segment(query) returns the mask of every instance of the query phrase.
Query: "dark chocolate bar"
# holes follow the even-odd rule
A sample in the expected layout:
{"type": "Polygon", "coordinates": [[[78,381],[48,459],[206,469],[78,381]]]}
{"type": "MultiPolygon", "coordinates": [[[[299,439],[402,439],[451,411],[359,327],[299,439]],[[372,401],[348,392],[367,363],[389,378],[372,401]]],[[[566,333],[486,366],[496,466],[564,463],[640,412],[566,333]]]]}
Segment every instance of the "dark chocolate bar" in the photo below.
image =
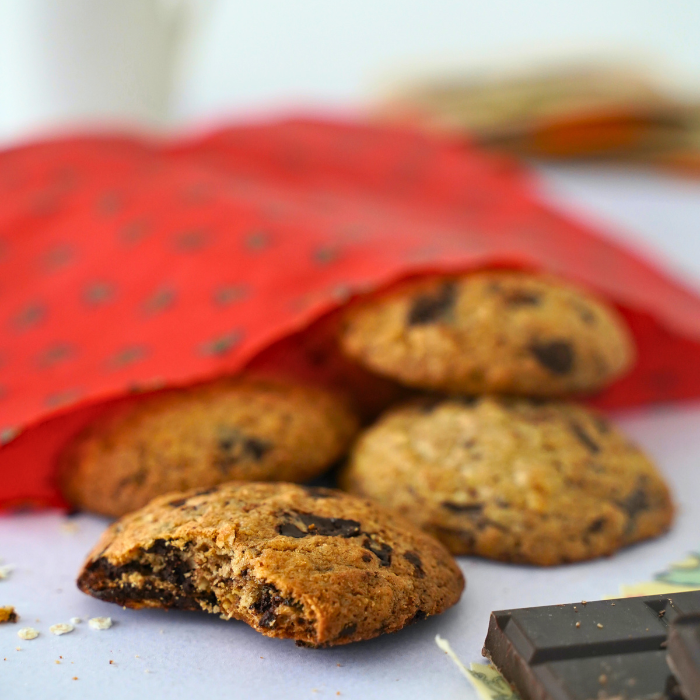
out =
{"type": "Polygon", "coordinates": [[[523,700],[601,700],[608,698],[619,700],[671,700],[670,689],[673,685],[673,678],[666,660],[666,647],[669,625],[682,614],[700,612],[700,591],[670,595],[589,602],[492,612],[483,654],[490,658],[506,679],[520,694],[523,700]]]}
{"type": "Polygon", "coordinates": [[[668,663],[676,678],[680,692],[685,700],[700,700],[700,612],[677,617],[671,625],[667,643],[668,663]]]}

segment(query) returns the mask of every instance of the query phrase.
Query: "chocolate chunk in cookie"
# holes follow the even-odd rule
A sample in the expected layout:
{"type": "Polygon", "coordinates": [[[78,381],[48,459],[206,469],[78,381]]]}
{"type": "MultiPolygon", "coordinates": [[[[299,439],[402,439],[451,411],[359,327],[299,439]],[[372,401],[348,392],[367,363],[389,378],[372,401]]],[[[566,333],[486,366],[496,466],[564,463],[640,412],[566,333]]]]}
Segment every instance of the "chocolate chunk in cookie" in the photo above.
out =
{"type": "Polygon", "coordinates": [[[316,535],[345,537],[343,538],[355,537],[359,535],[361,526],[357,521],[333,517],[327,518],[322,516],[306,513],[285,513],[282,521],[277,527],[277,531],[284,536],[299,538],[316,535]]]}
{"type": "Polygon", "coordinates": [[[407,320],[408,325],[420,325],[433,323],[439,320],[444,320],[449,318],[452,312],[456,298],[457,289],[454,282],[448,281],[441,285],[435,293],[429,294],[421,294],[415,297],[408,313],[407,320]]]}
{"type": "Polygon", "coordinates": [[[565,375],[571,372],[574,367],[574,362],[575,354],[571,342],[560,340],[546,342],[535,342],[530,347],[531,352],[540,364],[551,373],[557,375],[565,375]]]}

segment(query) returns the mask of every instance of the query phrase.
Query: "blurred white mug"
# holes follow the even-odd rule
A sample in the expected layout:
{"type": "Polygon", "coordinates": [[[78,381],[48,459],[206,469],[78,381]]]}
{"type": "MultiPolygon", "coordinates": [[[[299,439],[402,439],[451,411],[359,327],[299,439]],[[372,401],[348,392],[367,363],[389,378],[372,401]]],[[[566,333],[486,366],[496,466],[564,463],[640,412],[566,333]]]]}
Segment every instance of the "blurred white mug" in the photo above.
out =
{"type": "Polygon", "coordinates": [[[203,0],[0,0],[0,139],[7,142],[43,131],[91,126],[138,125],[158,128],[167,122],[169,104],[183,44],[207,2],[203,0]]]}

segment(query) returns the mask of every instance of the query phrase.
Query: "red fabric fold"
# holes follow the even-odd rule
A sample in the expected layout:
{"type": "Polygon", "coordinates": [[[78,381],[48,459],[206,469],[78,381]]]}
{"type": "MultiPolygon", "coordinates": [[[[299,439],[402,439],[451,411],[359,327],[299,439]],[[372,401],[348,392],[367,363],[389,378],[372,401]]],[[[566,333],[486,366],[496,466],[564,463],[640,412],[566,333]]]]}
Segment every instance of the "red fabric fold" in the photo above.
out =
{"type": "Polygon", "coordinates": [[[111,400],[138,390],[188,384],[239,369],[264,348],[306,326],[355,295],[373,291],[403,277],[427,272],[465,270],[488,266],[510,266],[553,272],[604,295],[623,311],[636,337],[640,359],[633,373],[595,399],[604,408],[700,397],[700,299],[655,267],[588,227],[538,202],[529,173],[512,163],[466,146],[421,135],[360,124],[296,120],[224,129],[204,137],[167,144],[129,138],[95,137],[48,141],[0,153],[0,442],[0,505],[60,505],[53,479],[55,457],[62,444],[111,400]]]}

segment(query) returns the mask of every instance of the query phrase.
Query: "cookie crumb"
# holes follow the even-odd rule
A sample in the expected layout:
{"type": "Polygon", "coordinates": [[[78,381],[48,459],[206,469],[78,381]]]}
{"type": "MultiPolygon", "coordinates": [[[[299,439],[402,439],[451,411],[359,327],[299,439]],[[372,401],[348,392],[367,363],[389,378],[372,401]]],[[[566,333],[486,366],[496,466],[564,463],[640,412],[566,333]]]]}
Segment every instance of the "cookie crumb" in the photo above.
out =
{"type": "Polygon", "coordinates": [[[114,661],[113,660],[109,660],[109,664],[112,665],[114,665],[114,661]]]}
{"type": "Polygon", "coordinates": [[[23,628],[19,630],[17,634],[21,639],[26,640],[33,640],[39,636],[39,632],[35,629],[31,627],[26,627],[28,628],[23,628]]]}
{"type": "Polygon", "coordinates": [[[603,629],[603,625],[601,623],[597,623],[597,626],[599,629],[603,629]]]}
{"type": "Polygon", "coordinates": [[[82,621],[83,620],[79,617],[73,617],[69,619],[70,624],[75,625],[80,624],[82,621]]]}
{"type": "Polygon", "coordinates": [[[61,663],[60,660],[55,660],[55,664],[59,664],[61,663]]]}
{"type": "Polygon", "coordinates": [[[8,578],[10,574],[14,569],[14,565],[3,565],[5,566],[0,566],[0,580],[3,580],[8,578]]]}
{"type": "Polygon", "coordinates": [[[89,626],[93,629],[100,630],[104,630],[109,629],[112,625],[112,619],[109,617],[96,617],[89,620],[89,626]]]}
{"type": "Polygon", "coordinates": [[[50,626],[49,630],[51,633],[58,636],[66,634],[72,632],[74,629],[73,625],[65,623],[60,623],[50,626]]]}
{"type": "Polygon", "coordinates": [[[7,623],[16,623],[19,618],[13,606],[0,606],[0,624],[7,623]]]}
{"type": "Polygon", "coordinates": [[[71,678],[73,679],[71,680],[76,680],[77,682],[78,678],[79,677],[75,676],[71,678]]]}
{"type": "Polygon", "coordinates": [[[576,628],[580,628],[581,624],[580,622],[576,622],[575,626],[576,628]]]}

